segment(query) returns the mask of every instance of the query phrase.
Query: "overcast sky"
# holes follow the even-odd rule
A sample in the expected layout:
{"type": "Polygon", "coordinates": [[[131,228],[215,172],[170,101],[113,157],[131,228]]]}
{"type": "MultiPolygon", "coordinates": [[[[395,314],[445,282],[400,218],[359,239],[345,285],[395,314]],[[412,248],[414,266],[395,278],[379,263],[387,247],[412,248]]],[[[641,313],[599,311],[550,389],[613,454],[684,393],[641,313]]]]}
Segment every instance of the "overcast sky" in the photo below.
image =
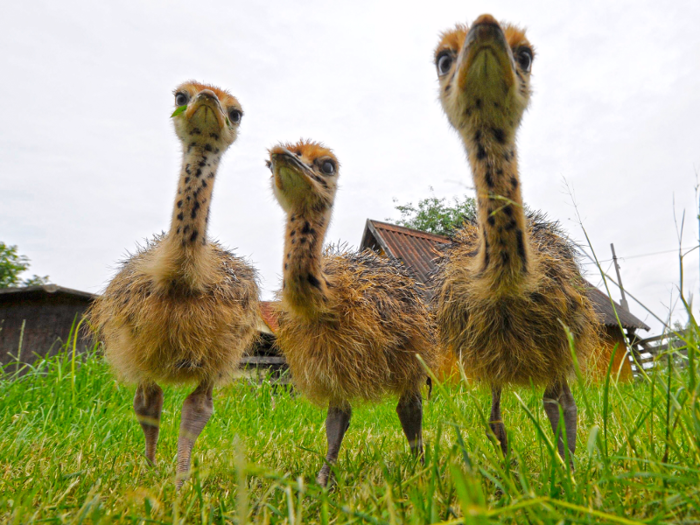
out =
{"type": "MultiPolygon", "coordinates": [[[[117,263],[136,243],[168,227],[179,171],[180,147],[171,126],[172,90],[183,80],[194,79],[228,88],[240,101],[245,111],[239,138],[225,156],[214,191],[209,234],[251,260],[260,272],[265,298],[270,298],[280,281],[284,218],[270,191],[265,150],[278,142],[304,137],[322,141],[334,149],[341,163],[340,187],[328,240],[359,244],[366,219],[398,218],[393,201],[414,203],[433,192],[440,198],[474,193],[461,142],[449,126],[437,101],[437,83],[432,57],[440,32],[459,22],[468,23],[484,12],[526,27],[537,54],[533,67],[533,99],[518,136],[523,195],[527,203],[561,222],[574,240],[586,241],[573,207],[575,202],[594,248],[608,270],[611,242],[615,243],[625,287],[663,319],[678,296],[679,270],[677,223],[685,211],[684,249],[697,245],[698,225],[694,190],[700,165],[700,1],[560,2],[511,1],[349,2],[84,2],[4,2],[0,50],[0,238],[31,258],[31,270],[62,286],[99,293],[114,273],[117,263]]],[[[685,291],[698,299],[698,253],[697,249],[685,258],[685,291]]],[[[634,302],[631,310],[658,332],[661,325],[634,302]]],[[[588,278],[595,284],[601,280],[587,264],[588,278]]]]}

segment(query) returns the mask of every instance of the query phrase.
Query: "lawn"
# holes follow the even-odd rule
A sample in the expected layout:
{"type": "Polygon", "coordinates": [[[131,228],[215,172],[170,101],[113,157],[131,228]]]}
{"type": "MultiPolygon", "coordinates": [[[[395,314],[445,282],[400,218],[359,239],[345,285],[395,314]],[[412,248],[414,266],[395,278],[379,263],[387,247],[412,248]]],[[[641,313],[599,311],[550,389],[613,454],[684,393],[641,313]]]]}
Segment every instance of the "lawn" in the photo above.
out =
{"type": "Polygon", "coordinates": [[[242,380],[215,391],[215,413],[195,445],[193,474],[180,493],[175,492],[174,477],[179,411],[188,389],[166,388],[157,469],[149,468],[143,455],[143,436],[131,409],[133,388],[116,383],[98,352],[74,358],[70,350],[38,363],[25,375],[0,377],[0,523],[8,523],[364,523],[700,523],[700,405],[696,367],[697,333],[692,334],[689,366],[682,370],[665,366],[631,384],[590,384],[583,378],[572,386],[579,408],[579,430],[575,470],[572,474],[552,448],[551,430],[542,410],[540,389],[512,389],[504,397],[504,417],[511,444],[511,456],[505,459],[486,433],[490,396],[484,389],[461,382],[436,386],[425,405],[424,436],[427,445],[425,465],[412,461],[394,410],[395,399],[376,406],[357,407],[342,448],[333,491],[322,490],[313,482],[325,452],[324,411],[284,388],[242,380]]]}

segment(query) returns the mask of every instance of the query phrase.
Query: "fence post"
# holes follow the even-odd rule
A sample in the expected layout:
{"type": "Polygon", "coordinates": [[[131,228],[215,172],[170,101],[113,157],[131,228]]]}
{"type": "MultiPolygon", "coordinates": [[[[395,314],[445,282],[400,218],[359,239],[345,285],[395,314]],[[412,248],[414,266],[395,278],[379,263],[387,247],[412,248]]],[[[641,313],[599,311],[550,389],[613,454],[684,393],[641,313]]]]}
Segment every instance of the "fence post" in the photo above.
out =
{"type": "Polygon", "coordinates": [[[621,299],[620,303],[624,310],[628,312],[630,311],[629,308],[621,278],[620,268],[617,259],[613,243],[610,244],[613,257],[613,260],[616,272],[620,290],[621,294],[621,299]]]}

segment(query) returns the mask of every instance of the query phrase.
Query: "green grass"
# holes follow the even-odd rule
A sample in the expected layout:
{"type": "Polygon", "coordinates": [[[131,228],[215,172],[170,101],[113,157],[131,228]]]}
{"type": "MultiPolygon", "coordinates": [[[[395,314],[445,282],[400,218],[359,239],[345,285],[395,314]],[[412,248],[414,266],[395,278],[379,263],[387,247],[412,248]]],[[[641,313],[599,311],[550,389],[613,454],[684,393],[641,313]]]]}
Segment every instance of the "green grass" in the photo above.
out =
{"type": "MultiPolygon", "coordinates": [[[[515,389],[504,395],[504,417],[511,443],[512,454],[505,462],[485,431],[490,399],[488,392],[466,384],[438,385],[425,405],[424,437],[427,445],[425,466],[412,461],[391,402],[356,409],[341,452],[335,490],[326,493],[313,482],[325,452],[324,413],[301,398],[267,383],[255,385],[242,381],[215,391],[215,413],[195,446],[193,477],[178,494],[173,485],[179,410],[188,390],[167,388],[156,470],[148,467],[143,456],[143,436],[130,407],[134,389],[117,384],[99,354],[74,357],[69,351],[41,362],[24,375],[0,378],[0,523],[297,523],[501,523],[700,523],[700,405],[696,364],[682,371],[661,369],[647,379],[628,384],[578,382],[573,389],[579,408],[579,433],[575,472],[571,474],[553,450],[551,431],[542,409],[540,389],[515,389]]],[[[690,339],[692,360],[697,350],[697,329],[690,339]]]]}

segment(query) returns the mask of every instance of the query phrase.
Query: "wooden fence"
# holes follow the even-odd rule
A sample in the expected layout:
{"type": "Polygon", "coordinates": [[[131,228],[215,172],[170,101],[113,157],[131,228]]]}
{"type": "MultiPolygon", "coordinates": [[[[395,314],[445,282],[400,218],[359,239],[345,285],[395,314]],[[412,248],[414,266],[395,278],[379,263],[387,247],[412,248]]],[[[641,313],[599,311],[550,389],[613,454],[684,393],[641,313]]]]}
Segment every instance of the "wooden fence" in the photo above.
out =
{"type": "MultiPolygon", "coordinates": [[[[667,367],[669,356],[672,361],[672,366],[683,369],[688,363],[688,349],[686,343],[687,338],[690,334],[688,330],[677,332],[670,332],[657,336],[641,339],[633,339],[631,343],[632,355],[629,356],[634,377],[640,375],[640,367],[648,373],[656,367],[667,367]]],[[[268,376],[275,383],[284,385],[291,382],[286,361],[284,357],[277,355],[251,355],[243,358],[240,366],[244,375],[254,380],[260,381],[268,376]]]]}
{"type": "Polygon", "coordinates": [[[267,355],[263,356],[252,355],[254,356],[245,356],[242,360],[240,367],[243,371],[243,374],[253,380],[259,382],[268,376],[275,384],[285,385],[291,383],[288,366],[284,357],[267,355]]]}
{"type": "Polygon", "coordinates": [[[689,330],[685,330],[678,332],[669,332],[661,335],[643,339],[636,339],[631,342],[632,354],[630,357],[632,364],[632,369],[635,376],[641,375],[640,368],[648,372],[657,367],[667,367],[669,363],[668,359],[671,359],[672,366],[682,368],[688,365],[688,348],[686,344],[687,338],[690,334],[689,330]]]}

